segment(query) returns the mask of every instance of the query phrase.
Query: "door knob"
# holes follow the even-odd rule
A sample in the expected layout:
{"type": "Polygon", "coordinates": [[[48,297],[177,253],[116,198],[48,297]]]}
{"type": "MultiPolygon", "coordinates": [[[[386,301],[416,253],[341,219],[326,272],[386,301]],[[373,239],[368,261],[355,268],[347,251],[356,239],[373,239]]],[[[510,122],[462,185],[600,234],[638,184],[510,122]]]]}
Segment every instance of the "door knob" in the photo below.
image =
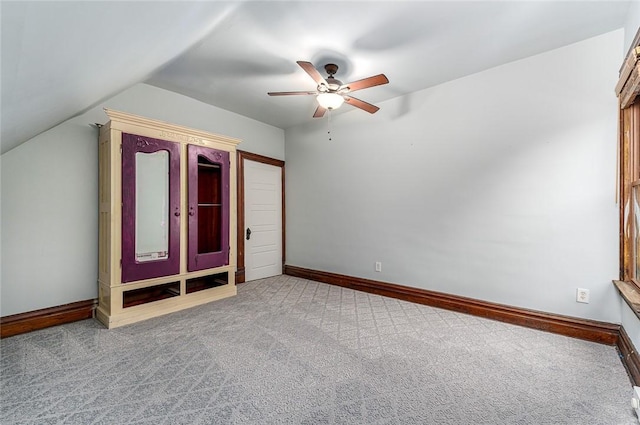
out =
{"type": "Polygon", "coordinates": [[[246,233],[246,240],[250,240],[251,233],[252,233],[250,228],[247,228],[246,233]]]}

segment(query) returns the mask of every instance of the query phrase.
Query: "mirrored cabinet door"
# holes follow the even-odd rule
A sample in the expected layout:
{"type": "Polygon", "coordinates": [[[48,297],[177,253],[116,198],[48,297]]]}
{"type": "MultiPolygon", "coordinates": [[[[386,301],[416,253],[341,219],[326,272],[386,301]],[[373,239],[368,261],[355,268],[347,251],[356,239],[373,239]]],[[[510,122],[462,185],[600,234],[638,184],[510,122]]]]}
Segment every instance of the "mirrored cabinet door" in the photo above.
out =
{"type": "Polygon", "coordinates": [[[188,212],[189,216],[188,225],[188,271],[193,271],[222,266],[229,264],[229,216],[230,212],[229,197],[229,152],[189,144],[188,149],[188,212]]]}
{"type": "Polygon", "coordinates": [[[122,139],[122,281],[127,282],[175,274],[179,273],[180,257],[179,251],[180,237],[180,147],[177,143],[129,134],[123,134],[122,139]]]}

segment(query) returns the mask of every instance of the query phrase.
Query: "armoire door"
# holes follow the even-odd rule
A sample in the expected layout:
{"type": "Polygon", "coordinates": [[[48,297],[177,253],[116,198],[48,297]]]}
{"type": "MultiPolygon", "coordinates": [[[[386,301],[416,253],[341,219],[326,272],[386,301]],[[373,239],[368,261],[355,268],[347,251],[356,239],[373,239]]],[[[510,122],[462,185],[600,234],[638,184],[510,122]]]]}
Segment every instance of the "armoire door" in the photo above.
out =
{"type": "Polygon", "coordinates": [[[195,145],[188,145],[188,257],[187,271],[193,271],[218,267],[229,264],[229,248],[230,184],[230,164],[228,152],[195,145]]]}
{"type": "Polygon", "coordinates": [[[179,273],[180,261],[180,147],[177,143],[124,133],[122,139],[122,283],[170,275],[179,273]]]}

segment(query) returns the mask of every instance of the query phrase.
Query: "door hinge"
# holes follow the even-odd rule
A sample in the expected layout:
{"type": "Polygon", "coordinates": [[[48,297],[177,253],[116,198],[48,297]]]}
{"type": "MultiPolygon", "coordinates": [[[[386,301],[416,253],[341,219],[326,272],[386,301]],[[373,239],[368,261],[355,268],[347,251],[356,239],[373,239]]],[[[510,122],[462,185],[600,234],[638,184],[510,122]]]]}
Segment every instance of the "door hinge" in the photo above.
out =
{"type": "Polygon", "coordinates": [[[122,144],[120,144],[120,153],[122,153],[122,148],[123,150],[122,145],[122,144]]]}

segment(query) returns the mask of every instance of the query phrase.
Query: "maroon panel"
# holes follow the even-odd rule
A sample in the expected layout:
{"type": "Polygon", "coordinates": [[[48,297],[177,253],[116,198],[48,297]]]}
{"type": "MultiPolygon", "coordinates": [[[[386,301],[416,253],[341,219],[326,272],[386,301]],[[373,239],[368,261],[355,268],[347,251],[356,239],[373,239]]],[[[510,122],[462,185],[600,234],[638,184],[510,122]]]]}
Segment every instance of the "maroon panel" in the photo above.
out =
{"type": "Polygon", "coordinates": [[[122,138],[122,282],[129,282],[157,277],[179,274],[180,259],[180,147],[178,143],[123,133],[122,138]],[[167,259],[138,262],[135,255],[136,191],[136,165],[135,156],[136,152],[152,153],[164,150],[169,152],[169,232],[169,250],[167,259]]]}
{"type": "Polygon", "coordinates": [[[194,271],[228,265],[229,259],[230,171],[229,152],[214,149],[200,146],[188,145],[188,206],[189,210],[188,231],[188,271],[194,271]]]}

